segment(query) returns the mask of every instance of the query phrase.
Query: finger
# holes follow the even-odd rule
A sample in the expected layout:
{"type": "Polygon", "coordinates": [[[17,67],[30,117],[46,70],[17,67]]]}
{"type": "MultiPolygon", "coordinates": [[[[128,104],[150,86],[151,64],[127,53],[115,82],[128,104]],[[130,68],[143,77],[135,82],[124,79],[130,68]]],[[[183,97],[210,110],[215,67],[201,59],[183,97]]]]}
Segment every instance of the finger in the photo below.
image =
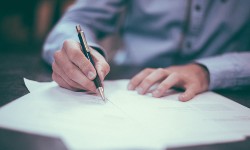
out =
{"type": "Polygon", "coordinates": [[[60,61],[62,61],[61,58],[63,59],[63,57],[58,58],[60,59],[55,59],[55,61],[52,65],[52,69],[58,74],[72,87],[85,90],[95,91],[95,88],[93,82],[87,78],[72,64],[70,63],[72,62],[67,62],[67,58],[63,60],[65,60],[66,64],[61,66],[56,62],[59,62],[59,64],[65,63],[60,61]],[[69,66],[72,65],[73,65],[73,67],[69,66]]]}
{"type": "Polygon", "coordinates": [[[93,81],[89,79],[86,75],[82,73],[80,69],[72,63],[70,61],[67,57],[64,61],[65,63],[63,67],[62,65],[62,67],[64,71],[70,79],[74,81],[80,85],[85,89],[83,90],[95,91],[95,87],[93,81]]]}
{"type": "Polygon", "coordinates": [[[65,82],[71,87],[77,89],[84,89],[84,90],[86,89],[79,84],[69,78],[62,69],[58,66],[56,62],[55,62],[53,63],[52,64],[53,73],[57,73],[56,74],[61,76],[59,77],[62,77],[65,82]]]}
{"type": "Polygon", "coordinates": [[[154,69],[150,68],[146,68],[148,69],[145,69],[133,77],[130,81],[128,85],[128,90],[133,90],[140,84],[143,79],[151,73],[154,69]]]}
{"type": "Polygon", "coordinates": [[[156,83],[164,79],[167,75],[166,71],[164,69],[160,68],[158,69],[157,69],[150,74],[145,78],[142,81],[136,89],[137,90],[139,94],[145,94],[151,86],[152,86],[156,83]]]}
{"type": "Polygon", "coordinates": [[[190,87],[187,87],[184,93],[179,96],[179,100],[183,102],[184,102],[191,100],[197,93],[198,95],[198,91],[199,91],[197,87],[193,86],[188,86],[190,87]]]}
{"type": "Polygon", "coordinates": [[[152,93],[153,97],[160,97],[168,90],[172,87],[178,84],[180,80],[179,74],[178,76],[176,73],[173,73],[171,74],[164,80],[159,84],[156,90],[152,93]]]}
{"type": "Polygon", "coordinates": [[[93,61],[94,59],[96,69],[101,81],[103,81],[106,76],[110,71],[110,67],[108,63],[107,63],[105,59],[100,53],[93,49],[91,50],[91,54],[93,57],[93,61]]]}
{"type": "Polygon", "coordinates": [[[52,78],[59,86],[73,91],[77,91],[77,89],[72,87],[65,81],[64,80],[61,76],[54,72],[52,74],[52,78]]]}
{"type": "Polygon", "coordinates": [[[82,72],[91,80],[93,80],[96,76],[96,72],[93,66],[89,60],[87,59],[81,50],[80,44],[78,42],[71,40],[65,40],[63,46],[63,50],[70,61],[74,64],[79,68],[80,68],[81,72],[82,72]]]}

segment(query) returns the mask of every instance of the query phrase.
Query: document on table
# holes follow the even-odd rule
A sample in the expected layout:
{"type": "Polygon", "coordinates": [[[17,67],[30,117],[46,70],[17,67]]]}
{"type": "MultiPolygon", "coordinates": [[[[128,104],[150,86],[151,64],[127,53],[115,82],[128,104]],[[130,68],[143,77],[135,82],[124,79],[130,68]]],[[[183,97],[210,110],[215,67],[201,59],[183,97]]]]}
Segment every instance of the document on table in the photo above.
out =
{"type": "Polygon", "coordinates": [[[126,88],[129,80],[104,81],[105,93],[108,100],[105,104],[99,96],[89,94],[81,92],[75,92],[64,89],[58,86],[55,82],[41,83],[25,79],[25,83],[30,93],[0,108],[0,127],[5,128],[44,135],[52,136],[61,138],[69,149],[115,149],[120,148],[127,149],[131,148],[164,149],[168,147],[224,142],[241,140],[250,134],[250,110],[243,106],[226,98],[212,92],[207,92],[199,95],[189,102],[182,102],[178,101],[178,93],[168,91],[165,97],[159,98],[154,98],[149,94],[143,96],[138,94],[134,91],[128,91],[126,88]]]}

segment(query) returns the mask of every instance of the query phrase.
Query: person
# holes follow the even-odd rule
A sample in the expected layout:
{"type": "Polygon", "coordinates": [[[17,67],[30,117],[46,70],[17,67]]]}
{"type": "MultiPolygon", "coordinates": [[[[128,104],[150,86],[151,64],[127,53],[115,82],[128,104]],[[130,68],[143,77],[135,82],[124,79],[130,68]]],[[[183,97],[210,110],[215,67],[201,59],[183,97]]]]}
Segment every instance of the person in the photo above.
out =
{"type": "Polygon", "coordinates": [[[92,81],[95,77],[96,73],[92,65],[84,56],[81,51],[78,41],[75,29],[76,24],[80,24],[83,28],[95,62],[97,72],[103,81],[111,69],[105,58],[105,50],[98,43],[99,40],[116,32],[120,32],[123,44],[115,58],[116,63],[138,66],[142,66],[146,68],[132,78],[128,86],[128,90],[137,90],[139,94],[146,94],[150,88],[158,82],[158,85],[151,95],[155,97],[161,97],[169,89],[175,87],[185,90],[178,98],[182,101],[187,101],[191,99],[196,95],[205,91],[210,90],[229,88],[235,88],[250,85],[250,45],[249,41],[250,29],[250,1],[246,0],[222,0],[218,1],[206,0],[153,0],[137,0],[133,1],[123,0],[103,0],[99,1],[85,0],[78,0],[64,15],[48,36],[43,49],[43,57],[48,63],[52,65],[53,72],[52,77],[60,86],[72,90],[80,90],[95,91],[95,87],[92,81]],[[120,21],[122,15],[124,19],[120,21]]]}

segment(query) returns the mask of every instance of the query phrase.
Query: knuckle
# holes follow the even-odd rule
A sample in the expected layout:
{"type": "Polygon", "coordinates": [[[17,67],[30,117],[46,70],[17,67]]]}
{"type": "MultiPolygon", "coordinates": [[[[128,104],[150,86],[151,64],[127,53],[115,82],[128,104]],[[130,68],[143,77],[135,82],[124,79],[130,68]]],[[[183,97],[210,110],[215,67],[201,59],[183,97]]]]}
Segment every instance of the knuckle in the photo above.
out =
{"type": "Polygon", "coordinates": [[[155,70],[160,73],[164,73],[164,69],[163,68],[159,68],[155,70]]]}
{"type": "Polygon", "coordinates": [[[142,71],[148,73],[152,72],[153,69],[151,68],[147,68],[142,71]]]}
{"type": "Polygon", "coordinates": [[[136,78],[132,78],[130,81],[130,84],[135,85],[137,83],[137,79],[136,78]]]}
{"type": "Polygon", "coordinates": [[[167,73],[166,69],[160,68],[159,68],[155,70],[156,73],[160,75],[166,76],[167,74],[167,73]]]}
{"type": "Polygon", "coordinates": [[[144,78],[143,85],[146,86],[152,84],[153,81],[151,79],[147,78],[145,80],[144,78]]]}
{"type": "Polygon", "coordinates": [[[54,58],[55,60],[59,60],[61,56],[61,52],[60,51],[56,51],[54,54],[54,58]]]}
{"type": "Polygon", "coordinates": [[[103,63],[102,66],[102,70],[101,68],[102,71],[105,75],[109,73],[108,72],[110,71],[110,65],[109,67],[108,63],[103,63]]]}
{"type": "Polygon", "coordinates": [[[164,69],[164,75],[168,75],[171,74],[171,71],[167,69],[164,69]]]}
{"type": "Polygon", "coordinates": [[[72,76],[73,78],[76,72],[75,69],[69,68],[67,69],[66,70],[66,74],[70,77],[72,78],[72,76]]]}
{"type": "Polygon", "coordinates": [[[67,39],[63,42],[63,48],[67,48],[68,46],[69,45],[73,42],[71,41],[73,40],[67,39]]]}
{"type": "Polygon", "coordinates": [[[69,78],[68,78],[65,80],[69,86],[73,88],[77,88],[77,86],[75,82],[69,78]]]}
{"type": "Polygon", "coordinates": [[[83,72],[85,72],[87,67],[89,66],[83,61],[85,60],[82,61],[74,64],[77,65],[78,68],[83,72]]]}
{"type": "Polygon", "coordinates": [[[56,65],[54,61],[52,64],[52,70],[55,71],[56,69],[56,65]]]}
{"type": "Polygon", "coordinates": [[[160,85],[162,86],[160,86],[156,89],[161,93],[163,93],[165,90],[164,86],[160,85]]]}
{"type": "Polygon", "coordinates": [[[110,70],[110,67],[108,63],[105,63],[104,67],[107,72],[111,71],[110,70]]]}
{"type": "Polygon", "coordinates": [[[164,89],[168,86],[168,84],[163,82],[163,84],[162,82],[160,86],[159,84],[159,89],[163,90],[164,89]]]}
{"type": "Polygon", "coordinates": [[[70,60],[78,60],[79,55],[77,51],[72,50],[68,53],[66,54],[69,56],[70,60]]]}
{"type": "Polygon", "coordinates": [[[171,75],[175,78],[179,79],[180,78],[180,74],[176,72],[173,72],[171,75]]]}
{"type": "Polygon", "coordinates": [[[93,66],[90,62],[85,62],[87,63],[82,63],[78,64],[81,66],[77,66],[85,73],[88,73],[90,71],[95,72],[95,70],[93,66]]]}
{"type": "Polygon", "coordinates": [[[164,82],[162,82],[159,87],[160,89],[164,89],[168,87],[170,85],[168,83],[164,82]]]}
{"type": "Polygon", "coordinates": [[[96,62],[95,65],[96,68],[103,70],[103,66],[105,66],[100,63],[101,62],[96,62]]]}
{"type": "Polygon", "coordinates": [[[137,77],[134,77],[132,81],[133,81],[134,84],[136,84],[140,82],[141,81],[142,81],[141,77],[139,76],[135,76],[137,77]]]}

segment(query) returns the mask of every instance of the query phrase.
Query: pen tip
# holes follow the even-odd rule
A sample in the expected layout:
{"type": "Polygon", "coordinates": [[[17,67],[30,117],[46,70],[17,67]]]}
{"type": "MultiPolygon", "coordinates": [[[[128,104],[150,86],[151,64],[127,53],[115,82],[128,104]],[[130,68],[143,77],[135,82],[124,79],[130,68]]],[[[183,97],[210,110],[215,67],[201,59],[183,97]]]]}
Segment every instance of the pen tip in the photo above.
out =
{"type": "Polygon", "coordinates": [[[104,93],[105,92],[100,92],[101,97],[104,102],[106,99],[104,93]]]}
{"type": "Polygon", "coordinates": [[[104,91],[102,87],[99,87],[98,90],[101,97],[103,101],[106,101],[105,94],[104,96],[104,91]]]}

